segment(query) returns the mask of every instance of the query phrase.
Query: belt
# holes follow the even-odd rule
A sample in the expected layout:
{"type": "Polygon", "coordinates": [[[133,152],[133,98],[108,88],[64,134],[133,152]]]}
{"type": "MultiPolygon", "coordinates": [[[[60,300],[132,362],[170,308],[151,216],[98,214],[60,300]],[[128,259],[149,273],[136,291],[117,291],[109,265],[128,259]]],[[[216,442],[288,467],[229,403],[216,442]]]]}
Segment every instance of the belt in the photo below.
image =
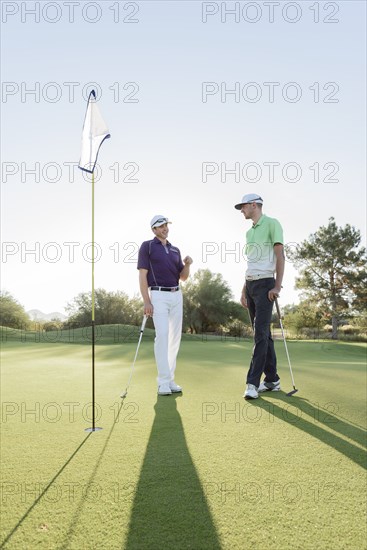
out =
{"type": "Polygon", "coordinates": [[[155,291],[162,291],[171,292],[175,292],[179,290],[180,290],[180,288],[179,286],[173,287],[151,286],[153,287],[150,287],[150,290],[155,291]]]}
{"type": "Polygon", "coordinates": [[[255,275],[250,275],[246,276],[246,280],[248,281],[252,281],[269,278],[274,278],[274,275],[272,274],[266,274],[268,275],[260,274],[253,274],[255,275]]]}

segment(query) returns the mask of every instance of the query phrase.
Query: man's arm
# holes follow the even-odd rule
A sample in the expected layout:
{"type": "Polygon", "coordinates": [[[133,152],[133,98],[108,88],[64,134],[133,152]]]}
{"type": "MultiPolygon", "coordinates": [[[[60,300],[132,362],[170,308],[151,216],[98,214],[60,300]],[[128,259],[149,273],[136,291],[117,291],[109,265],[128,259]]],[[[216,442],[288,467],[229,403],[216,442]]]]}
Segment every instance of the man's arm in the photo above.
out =
{"type": "Polygon", "coordinates": [[[149,294],[147,278],[148,270],[146,269],[140,268],[139,271],[139,282],[141,294],[144,302],[144,315],[152,316],[153,314],[153,307],[151,303],[149,294]]]}
{"type": "Polygon", "coordinates": [[[184,266],[181,272],[180,273],[180,277],[179,277],[181,281],[186,281],[189,276],[190,272],[190,266],[193,262],[192,258],[188,256],[186,256],[183,260],[184,266]]]}
{"type": "Polygon", "coordinates": [[[273,289],[268,292],[268,297],[270,301],[274,301],[279,295],[281,290],[285,266],[285,262],[284,249],[283,244],[277,243],[274,246],[274,253],[276,257],[276,269],[275,267],[276,274],[275,285],[273,289]]]}

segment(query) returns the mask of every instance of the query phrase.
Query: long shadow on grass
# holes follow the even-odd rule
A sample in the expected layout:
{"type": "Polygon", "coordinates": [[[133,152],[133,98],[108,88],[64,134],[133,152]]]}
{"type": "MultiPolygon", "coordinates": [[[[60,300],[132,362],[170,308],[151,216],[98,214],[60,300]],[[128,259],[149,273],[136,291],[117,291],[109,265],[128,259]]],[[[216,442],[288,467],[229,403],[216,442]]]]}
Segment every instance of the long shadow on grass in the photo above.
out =
{"type": "Polygon", "coordinates": [[[68,465],[86,442],[89,437],[90,437],[91,433],[89,433],[84,439],[81,443],[55,475],[42,491],[37,498],[20,519],[11,531],[7,536],[1,543],[0,548],[4,548],[4,547],[22,524],[35,507],[47,492],[52,486],[68,465]]]}
{"type": "Polygon", "coordinates": [[[119,420],[119,417],[124,404],[124,399],[122,399],[118,410],[111,428],[106,438],[104,445],[87,483],[85,489],[78,505],[69,525],[69,528],[60,546],[60,550],[65,550],[69,548],[70,542],[74,534],[78,527],[80,517],[88,500],[89,491],[90,491],[96,475],[100,467],[104,455],[115,427],[119,420]]]}
{"type": "Polygon", "coordinates": [[[329,402],[323,407],[318,406],[316,403],[312,403],[308,400],[301,397],[297,397],[297,405],[301,412],[306,414],[310,417],[317,423],[323,424],[342,435],[351,439],[360,445],[366,448],[367,446],[367,433],[365,429],[346,419],[338,414],[339,407],[337,403],[333,402],[329,402]]]}
{"type": "Polygon", "coordinates": [[[134,499],[126,543],[121,547],[127,550],[194,549],[206,549],[215,550],[221,548],[216,531],[200,481],[188,449],[181,419],[176,406],[176,394],[168,397],[159,396],[155,408],[155,416],[134,499]]]}
{"type": "Polygon", "coordinates": [[[333,448],[347,457],[363,468],[367,469],[366,457],[364,451],[360,448],[340,437],[339,434],[354,440],[354,441],[362,446],[366,446],[366,433],[353,425],[340,420],[341,419],[325,409],[313,404],[307,400],[299,397],[286,397],[283,393],[273,392],[266,393],[266,398],[257,400],[254,404],[272,415],[320,440],[323,443],[333,448]],[[312,422],[305,418],[306,416],[310,417],[312,422]],[[332,430],[338,434],[333,433],[328,430],[332,430]],[[328,429],[324,429],[326,425],[328,429]]]}

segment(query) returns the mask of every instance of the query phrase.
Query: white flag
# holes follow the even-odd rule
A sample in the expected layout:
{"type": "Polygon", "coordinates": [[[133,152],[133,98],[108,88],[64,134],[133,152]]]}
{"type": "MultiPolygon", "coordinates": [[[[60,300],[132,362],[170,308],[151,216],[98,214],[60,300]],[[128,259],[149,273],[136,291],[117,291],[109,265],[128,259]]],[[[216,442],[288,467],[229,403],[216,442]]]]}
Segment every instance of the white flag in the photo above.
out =
{"type": "Polygon", "coordinates": [[[83,128],[82,137],[81,154],[79,164],[80,169],[93,174],[95,167],[100,147],[104,140],[110,137],[109,131],[102,117],[97,104],[95,91],[93,89],[89,96],[86,114],[83,128]]]}

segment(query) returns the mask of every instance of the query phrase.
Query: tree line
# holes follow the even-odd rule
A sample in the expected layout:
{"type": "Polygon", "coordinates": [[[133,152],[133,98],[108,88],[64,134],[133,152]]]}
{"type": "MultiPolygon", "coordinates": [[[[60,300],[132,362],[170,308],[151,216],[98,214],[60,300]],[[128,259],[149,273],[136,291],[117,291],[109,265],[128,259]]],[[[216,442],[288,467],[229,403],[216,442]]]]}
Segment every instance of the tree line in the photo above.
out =
{"type": "MultiPolygon", "coordinates": [[[[222,274],[214,274],[207,270],[199,270],[185,286],[183,295],[184,305],[183,331],[195,334],[206,332],[227,332],[237,336],[241,326],[249,322],[246,313],[240,305],[232,300],[230,287],[223,279],[222,274]]],[[[95,321],[96,325],[117,324],[123,324],[140,326],[142,320],[143,302],[139,295],[131,298],[123,291],[110,292],[104,289],[95,289],[95,321]]],[[[91,292],[84,292],[77,295],[65,308],[69,318],[63,322],[57,319],[42,323],[43,330],[51,330],[63,328],[78,328],[91,326],[92,298],[91,292]]],[[[1,293],[0,298],[0,325],[15,328],[32,328],[32,323],[22,306],[8,293],[1,293]]]]}
{"type": "MultiPolygon", "coordinates": [[[[337,227],[334,218],[330,218],[327,226],[323,226],[292,250],[287,251],[287,255],[299,271],[299,275],[296,279],[296,287],[302,291],[300,304],[284,307],[284,324],[295,329],[297,333],[307,328],[314,329],[330,325],[331,337],[336,339],[341,325],[357,324],[366,331],[367,290],[366,249],[361,246],[361,232],[348,224],[344,227],[337,227]]],[[[183,296],[184,306],[183,331],[194,334],[213,332],[239,336],[249,322],[248,314],[233,297],[230,287],[221,274],[213,273],[207,269],[200,269],[185,283],[183,296]]],[[[123,291],[110,292],[104,289],[95,289],[95,324],[126,324],[140,326],[142,317],[143,303],[139,296],[130,297],[123,291]]],[[[89,291],[77,295],[66,307],[69,319],[63,323],[55,319],[42,325],[44,330],[51,330],[62,327],[73,328],[91,326],[92,295],[89,291]]],[[[23,308],[12,295],[4,291],[0,296],[0,325],[13,328],[31,328],[31,321],[23,308]]]]}

